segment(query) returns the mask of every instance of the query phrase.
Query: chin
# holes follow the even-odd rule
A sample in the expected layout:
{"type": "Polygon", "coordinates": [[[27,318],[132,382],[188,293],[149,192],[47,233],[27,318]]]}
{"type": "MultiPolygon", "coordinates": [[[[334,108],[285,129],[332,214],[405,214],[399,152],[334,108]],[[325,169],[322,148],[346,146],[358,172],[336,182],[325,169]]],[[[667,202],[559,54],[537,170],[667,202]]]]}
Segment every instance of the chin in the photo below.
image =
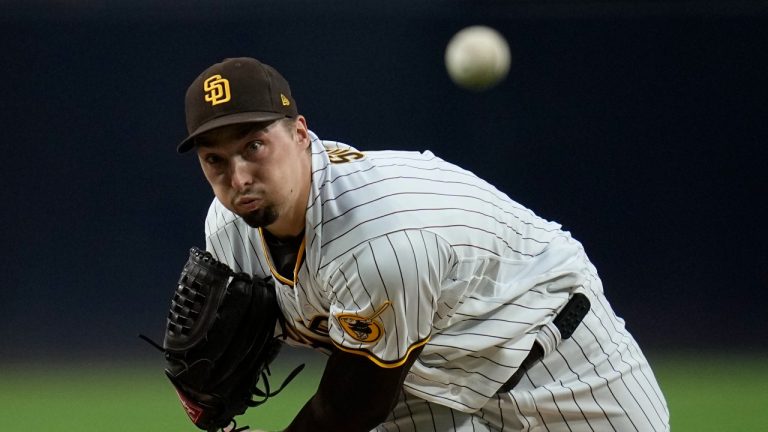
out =
{"type": "Polygon", "coordinates": [[[245,214],[239,214],[248,225],[254,228],[262,228],[272,224],[278,219],[278,213],[274,207],[270,206],[265,208],[256,210],[245,214]]]}

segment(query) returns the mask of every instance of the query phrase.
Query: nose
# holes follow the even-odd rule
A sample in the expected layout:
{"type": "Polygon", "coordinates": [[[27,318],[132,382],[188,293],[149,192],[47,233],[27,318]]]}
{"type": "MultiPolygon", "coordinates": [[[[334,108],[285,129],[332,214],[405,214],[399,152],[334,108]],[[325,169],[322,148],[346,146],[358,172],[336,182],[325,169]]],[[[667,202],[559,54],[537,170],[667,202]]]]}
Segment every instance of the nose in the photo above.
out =
{"type": "Polygon", "coordinates": [[[243,189],[252,184],[254,179],[249,166],[248,162],[238,157],[233,161],[231,178],[232,186],[237,190],[243,189]]]}

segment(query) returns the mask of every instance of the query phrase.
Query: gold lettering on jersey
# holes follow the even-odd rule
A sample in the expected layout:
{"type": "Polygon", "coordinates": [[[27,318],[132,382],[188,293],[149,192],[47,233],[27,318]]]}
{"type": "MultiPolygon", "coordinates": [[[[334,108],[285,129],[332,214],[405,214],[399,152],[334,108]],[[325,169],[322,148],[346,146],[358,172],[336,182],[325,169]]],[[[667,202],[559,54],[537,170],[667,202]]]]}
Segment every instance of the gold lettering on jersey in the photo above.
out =
{"type": "Polygon", "coordinates": [[[209,102],[213,105],[215,105],[227,102],[231,99],[230,87],[229,86],[229,81],[220,75],[213,75],[204,81],[205,101],[209,102]]]}
{"type": "Polygon", "coordinates": [[[282,105],[285,106],[290,106],[290,101],[285,95],[281,93],[280,96],[282,105]]]}
{"type": "Polygon", "coordinates": [[[373,343],[380,339],[384,332],[382,324],[376,318],[380,315],[391,305],[388,300],[383,306],[370,317],[365,317],[354,314],[336,314],[337,320],[345,332],[354,339],[360,342],[367,343],[373,343]]]}
{"type": "Polygon", "coordinates": [[[356,160],[363,159],[365,155],[361,152],[348,149],[335,148],[337,149],[326,149],[330,162],[335,164],[344,163],[350,162],[356,160]]]}

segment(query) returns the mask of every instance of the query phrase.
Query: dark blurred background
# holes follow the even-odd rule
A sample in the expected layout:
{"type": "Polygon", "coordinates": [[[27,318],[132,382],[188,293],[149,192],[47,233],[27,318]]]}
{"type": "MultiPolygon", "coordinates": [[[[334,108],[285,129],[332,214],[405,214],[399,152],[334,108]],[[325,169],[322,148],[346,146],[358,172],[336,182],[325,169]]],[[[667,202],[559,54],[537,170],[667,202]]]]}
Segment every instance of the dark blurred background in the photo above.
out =
{"type": "Polygon", "coordinates": [[[478,174],[542,216],[559,222],[582,242],[603,277],[608,298],[644,348],[659,351],[680,350],[756,351],[766,349],[768,282],[765,217],[768,122],[768,3],[761,1],[636,2],[626,1],[301,1],[157,2],[146,0],[100,2],[38,0],[0,3],[0,68],[2,145],[0,177],[2,262],[0,272],[0,362],[52,358],[144,358],[158,355],[136,337],[139,332],[161,339],[169,298],[190,245],[204,245],[203,220],[212,196],[193,155],[176,155],[175,146],[185,135],[183,97],[188,85],[206,67],[227,57],[253,56],[276,67],[290,80],[300,111],[320,138],[344,141],[362,149],[427,149],[478,174]],[[511,44],[513,63],[508,79],[490,91],[475,93],[455,87],[446,74],[442,57],[447,41],[456,31],[477,23],[498,29],[511,44]]]}

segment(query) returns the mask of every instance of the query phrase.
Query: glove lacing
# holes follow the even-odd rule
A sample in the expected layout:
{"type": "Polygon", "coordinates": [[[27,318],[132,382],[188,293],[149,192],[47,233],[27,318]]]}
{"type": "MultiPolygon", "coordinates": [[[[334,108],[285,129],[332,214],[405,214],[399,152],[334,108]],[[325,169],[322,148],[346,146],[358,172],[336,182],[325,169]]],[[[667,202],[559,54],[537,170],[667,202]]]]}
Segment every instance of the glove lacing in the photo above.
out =
{"type": "MultiPolygon", "coordinates": [[[[285,379],[278,389],[273,392],[270,391],[268,376],[271,376],[271,372],[268,363],[261,372],[261,379],[256,382],[250,389],[251,393],[256,396],[263,398],[257,401],[252,398],[247,404],[251,407],[254,407],[262,404],[268,400],[268,398],[275,396],[281,392],[304,368],[306,364],[302,364],[293,369],[285,379]],[[257,387],[259,382],[264,382],[264,390],[257,387]]],[[[286,322],[281,312],[278,315],[278,321],[282,331],[280,335],[276,336],[273,340],[279,338],[283,340],[287,339],[286,322]]]]}
{"type": "MultiPolygon", "coordinates": [[[[255,407],[264,403],[271,397],[278,395],[304,368],[306,364],[302,364],[294,368],[283,381],[277,390],[271,392],[268,377],[272,375],[268,365],[262,370],[260,379],[253,385],[249,389],[252,395],[262,398],[256,401],[252,396],[246,403],[249,407],[255,407]],[[263,382],[264,390],[258,387],[259,382],[263,382]]],[[[220,432],[241,432],[246,431],[249,427],[248,425],[238,428],[234,417],[227,427],[232,426],[232,429],[221,428],[220,432]]],[[[164,354],[166,353],[166,349],[156,342],[144,334],[138,334],[140,338],[164,354]]],[[[279,313],[278,320],[282,330],[282,334],[275,337],[274,339],[280,338],[284,340],[287,338],[286,325],[283,315],[279,313]]]]}

